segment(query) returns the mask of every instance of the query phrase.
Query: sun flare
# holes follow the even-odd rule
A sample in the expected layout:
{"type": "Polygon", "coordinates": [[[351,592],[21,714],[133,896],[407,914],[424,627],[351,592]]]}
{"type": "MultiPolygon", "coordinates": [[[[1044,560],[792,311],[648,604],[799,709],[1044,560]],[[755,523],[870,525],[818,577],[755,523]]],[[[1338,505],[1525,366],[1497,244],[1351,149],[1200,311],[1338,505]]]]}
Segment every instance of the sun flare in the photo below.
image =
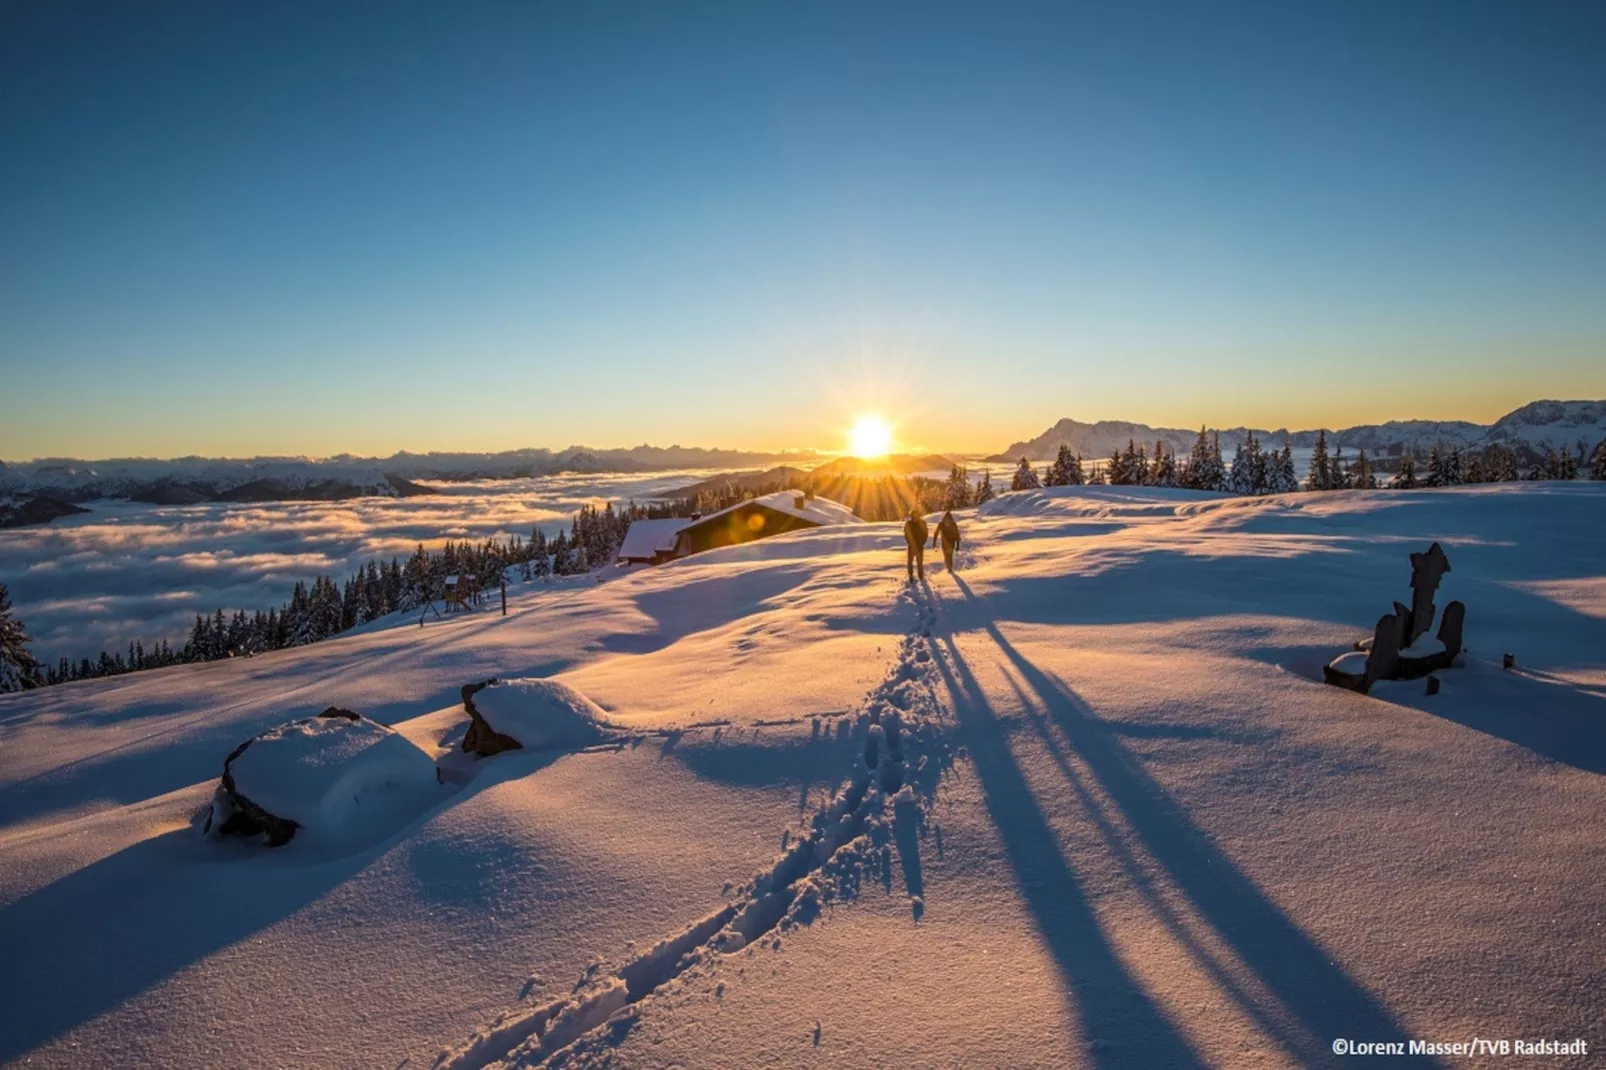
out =
{"type": "Polygon", "coordinates": [[[852,455],[862,458],[876,458],[886,456],[891,450],[893,433],[890,425],[882,417],[872,414],[860,415],[849,433],[849,450],[852,455]]]}

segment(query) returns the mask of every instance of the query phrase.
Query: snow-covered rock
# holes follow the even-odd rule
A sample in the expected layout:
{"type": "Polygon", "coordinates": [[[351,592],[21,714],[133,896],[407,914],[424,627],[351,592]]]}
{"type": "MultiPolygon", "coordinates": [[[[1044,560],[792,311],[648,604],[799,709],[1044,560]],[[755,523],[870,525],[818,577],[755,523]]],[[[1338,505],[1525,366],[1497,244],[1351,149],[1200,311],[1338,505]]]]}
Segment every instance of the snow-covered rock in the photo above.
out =
{"type": "Polygon", "coordinates": [[[492,681],[463,687],[463,702],[473,722],[463,741],[463,750],[487,756],[509,749],[551,750],[583,747],[602,739],[606,715],[597,705],[569,685],[550,679],[522,678],[492,681]]]}
{"type": "Polygon", "coordinates": [[[226,759],[222,780],[210,805],[199,817],[203,830],[213,836],[235,832],[266,833],[272,846],[282,845],[303,827],[321,836],[338,837],[351,826],[365,809],[386,807],[390,791],[431,790],[438,783],[434,761],[405,736],[362,715],[332,707],[315,717],[297,720],[262,733],[241,745],[226,759]]]}

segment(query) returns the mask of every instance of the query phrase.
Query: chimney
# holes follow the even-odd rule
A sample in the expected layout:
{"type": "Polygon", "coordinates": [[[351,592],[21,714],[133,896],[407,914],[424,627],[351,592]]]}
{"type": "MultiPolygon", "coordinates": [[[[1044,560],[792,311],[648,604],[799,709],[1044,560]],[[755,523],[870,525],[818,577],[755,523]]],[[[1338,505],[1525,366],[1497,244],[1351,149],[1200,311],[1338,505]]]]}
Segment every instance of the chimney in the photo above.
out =
{"type": "Polygon", "coordinates": [[[815,496],[814,490],[810,487],[805,488],[804,495],[806,501],[812,501],[815,496]]]}
{"type": "Polygon", "coordinates": [[[794,495],[794,508],[801,510],[805,508],[805,503],[809,495],[805,494],[794,495]]]}

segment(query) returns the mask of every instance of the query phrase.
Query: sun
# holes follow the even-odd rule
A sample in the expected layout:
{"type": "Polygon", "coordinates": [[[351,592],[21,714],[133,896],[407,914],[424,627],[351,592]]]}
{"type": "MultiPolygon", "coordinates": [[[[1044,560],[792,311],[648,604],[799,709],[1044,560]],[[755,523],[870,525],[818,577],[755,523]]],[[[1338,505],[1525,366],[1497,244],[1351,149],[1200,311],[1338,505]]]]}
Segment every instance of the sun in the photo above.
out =
{"type": "Polygon", "coordinates": [[[860,458],[876,458],[886,456],[891,450],[893,433],[890,425],[882,417],[872,414],[867,414],[859,416],[849,433],[849,453],[860,458]]]}

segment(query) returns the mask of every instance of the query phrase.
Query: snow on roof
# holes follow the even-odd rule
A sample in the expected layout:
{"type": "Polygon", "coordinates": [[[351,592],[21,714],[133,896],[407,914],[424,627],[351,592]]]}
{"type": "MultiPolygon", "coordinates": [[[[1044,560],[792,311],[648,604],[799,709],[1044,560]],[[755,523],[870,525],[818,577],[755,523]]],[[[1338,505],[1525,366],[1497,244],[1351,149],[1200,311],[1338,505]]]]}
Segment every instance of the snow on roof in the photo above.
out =
{"type": "Polygon", "coordinates": [[[651,559],[657,552],[668,552],[674,549],[676,537],[681,529],[692,521],[684,518],[635,520],[631,522],[617,556],[622,559],[643,560],[651,559]]]}
{"type": "Polygon", "coordinates": [[[784,490],[741,502],[703,517],[697,524],[752,504],[761,504],[773,510],[805,520],[817,525],[855,524],[863,522],[847,507],[831,500],[821,497],[806,498],[801,490],[784,490]]]}

